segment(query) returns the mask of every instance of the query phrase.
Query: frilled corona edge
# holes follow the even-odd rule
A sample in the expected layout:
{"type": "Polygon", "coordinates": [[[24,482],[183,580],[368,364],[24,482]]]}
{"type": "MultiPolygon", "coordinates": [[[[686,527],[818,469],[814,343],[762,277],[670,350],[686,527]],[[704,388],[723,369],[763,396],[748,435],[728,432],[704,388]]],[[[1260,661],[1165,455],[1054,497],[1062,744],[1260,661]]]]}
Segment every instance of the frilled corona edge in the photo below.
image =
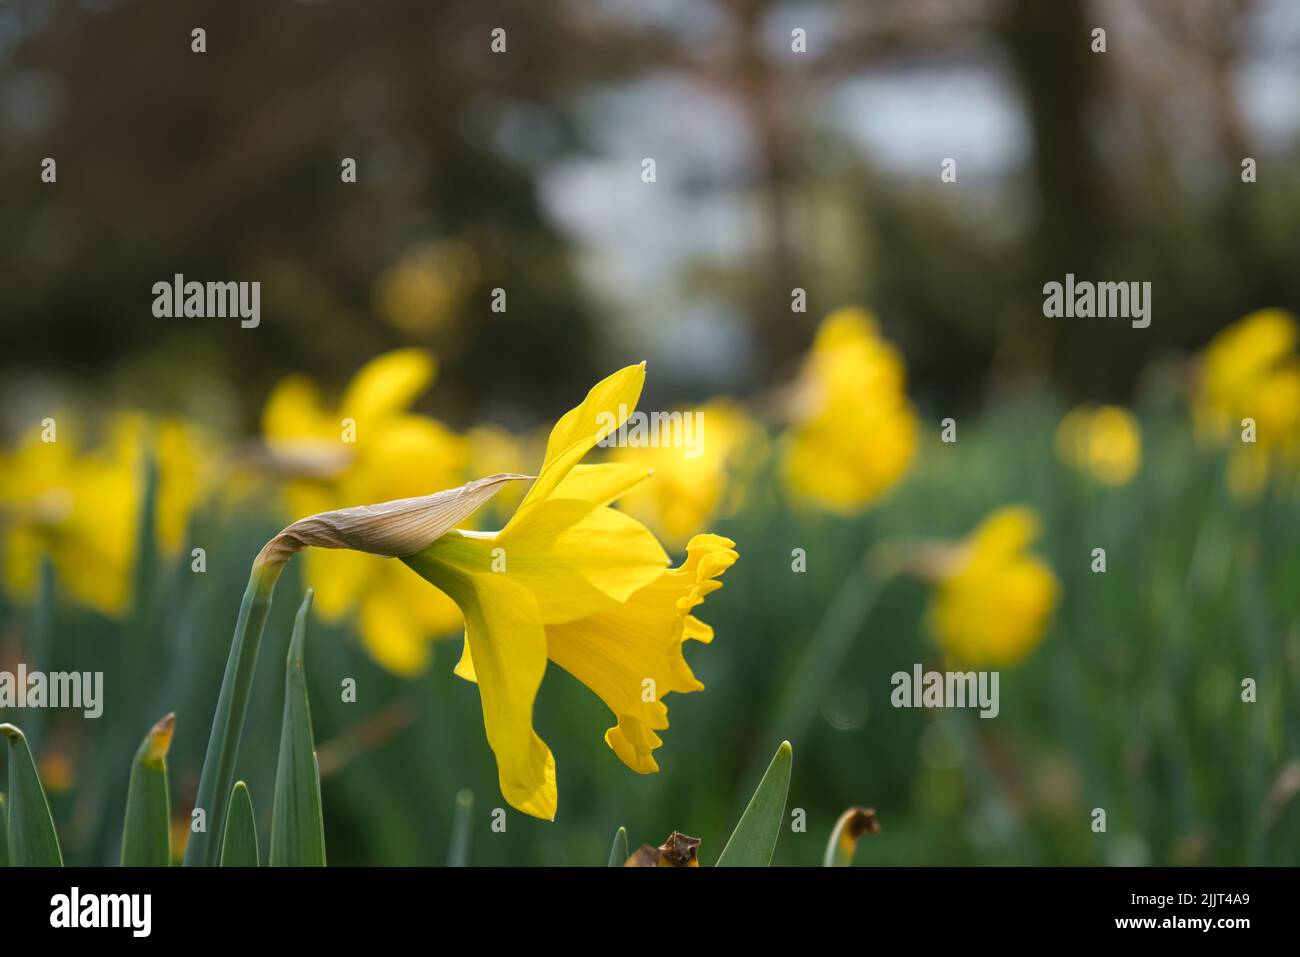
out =
{"type": "Polygon", "coordinates": [[[462,486],[429,495],[328,511],[295,521],[268,542],[259,553],[258,563],[283,564],[294,554],[309,546],[350,549],[388,557],[401,558],[418,553],[466,519],[494,496],[505,483],[518,480],[532,480],[533,476],[501,473],[474,481],[462,486]]]}

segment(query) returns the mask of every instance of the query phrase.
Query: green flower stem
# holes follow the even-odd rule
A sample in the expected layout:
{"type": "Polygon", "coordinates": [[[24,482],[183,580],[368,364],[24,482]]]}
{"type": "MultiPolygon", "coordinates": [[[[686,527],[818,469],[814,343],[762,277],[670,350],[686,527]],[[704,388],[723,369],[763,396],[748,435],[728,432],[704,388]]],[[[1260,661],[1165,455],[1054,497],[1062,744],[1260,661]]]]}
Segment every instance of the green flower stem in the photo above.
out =
{"type": "Polygon", "coordinates": [[[235,765],[260,646],[276,583],[284,565],[284,561],[265,561],[260,555],[253,567],[237,621],[202,770],[195,807],[204,811],[204,829],[195,831],[192,824],[184,858],[185,866],[219,866],[227,809],[234,783],[235,765]]]}

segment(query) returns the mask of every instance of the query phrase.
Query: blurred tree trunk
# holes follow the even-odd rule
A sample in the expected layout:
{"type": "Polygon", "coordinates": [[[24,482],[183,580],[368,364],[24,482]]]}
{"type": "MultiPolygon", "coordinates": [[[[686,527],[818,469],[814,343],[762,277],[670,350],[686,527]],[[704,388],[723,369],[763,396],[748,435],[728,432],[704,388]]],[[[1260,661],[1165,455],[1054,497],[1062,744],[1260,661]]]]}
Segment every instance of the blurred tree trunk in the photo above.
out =
{"type": "Polygon", "coordinates": [[[1100,70],[1094,58],[1109,55],[1091,52],[1091,23],[1085,21],[1081,0],[1013,0],[1001,28],[1022,90],[1033,137],[1035,177],[1040,210],[1035,247],[1035,269],[1047,280],[1069,271],[1088,276],[1111,232],[1112,223],[1101,161],[1088,131],[1089,113],[1095,108],[1100,70]]]}
{"type": "Polygon", "coordinates": [[[809,315],[791,312],[791,289],[808,284],[798,279],[799,269],[789,226],[789,186],[793,178],[790,144],[796,139],[787,127],[780,97],[782,79],[764,47],[763,25],[771,4],[768,0],[733,0],[730,7],[739,27],[735,82],[738,99],[753,137],[765,231],[760,255],[766,266],[756,280],[749,301],[758,331],[760,368],[755,371],[766,382],[787,371],[806,348],[812,336],[809,315]]]}

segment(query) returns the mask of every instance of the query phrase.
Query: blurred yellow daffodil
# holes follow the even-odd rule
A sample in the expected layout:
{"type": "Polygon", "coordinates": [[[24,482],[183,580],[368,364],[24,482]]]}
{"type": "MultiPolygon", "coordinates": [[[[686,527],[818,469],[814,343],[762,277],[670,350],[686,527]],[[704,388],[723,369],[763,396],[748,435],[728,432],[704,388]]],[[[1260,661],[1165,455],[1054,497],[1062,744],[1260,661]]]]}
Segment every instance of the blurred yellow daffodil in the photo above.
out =
{"type": "Polygon", "coordinates": [[[80,454],[69,417],[61,414],[28,431],[0,464],[0,526],[5,532],[5,590],[23,599],[30,599],[36,589],[36,574],[42,554],[50,556],[59,582],[76,600],[109,616],[122,616],[129,604],[140,482],[133,459],[122,461],[109,450],[80,454]]]}
{"type": "Polygon", "coordinates": [[[1058,455],[1068,465],[1090,474],[1104,485],[1121,486],[1129,483],[1140,468],[1142,454],[1141,429],[1136,417],[1126,409],[1110,405],[1097,407],[1082,406],[1070,411],[1059,424],[1055,438],[1058,455]]]}
{"type": "Polygon", "coordinates": [[[25,600],[33,596],[41,554],[51,557],[59,583],[79,602],[115,618],[124,615],[130,603],[144,475],[144,453],[151,448],[158,470],[156,509],[157,545],[167,555],[179,550],[199,488],[205,440],[193,425],[172,417],[154,420],[142,413],[128,412],[114,416],[101,443],[87,452],[81,449],[72,415],[55,415],[29,430],[10,453],[0,456],[0,533],[4,535],[5,590],[25,600]]]}
{"type": "MultiPolygon", "coordinates": [[[[365,364],[346,388],[337,408],[327,408],[314,384],[299,375],[284,379],[273,391],[263,412],[263,434],[271,454],[297,476],[285,489],[288,508],[295,514],[312,514],[349,505],[411,497],[433,488],[453,487],[464,480],[469,454],[469,442],[432,418],[407,411],[411,403],[431,384],[437,367],[431,355],[419,349],[401,349],[378,357],[365,364]]],[[[307,581],[316,590],[315,611],[326,621],[338,621],[354,613],[363,644],[378,663],[399,674],[416,674],[428,665],[431,639],[461,630],[461,612],[447,596],[432,591],[407,567],[353,551],[312,549],[305,556],[307,581]]]]}
{"type": "Polygon", "coordinates": [[[216,461],[218,440],[211,432],[189,421],[173,416],[153,418],[143,413],[126,412],[115,417],[109,429],[108,445],[117,461],[133,463],[132,467],[139,472],[135,464],[143,450],[151,449],[157,473],[156,509],[157,541],[162,554],[173,555],[181,549],[195,505],[212,489],[212,465],[216,461]]]}
{"type": "Polygon", "coordinates": [[[644,365],[627,367],[594,386],[582,404],[566,413],[551,431],[541,471],[510,520],[499,532],[450,531],[404,562],[457,601],[465,617],[465,646],[456,674],[478,683],[488,741],[496,756],[503,796],[516,808],[539,818],[553,819],[557,804],[555,765],[551,752],[532,727],[533,703],[549,659],[589,686],[613,712],[617,722],[605,735],[606,742],[628,766],[642,774],[659,770],[652,752],[663,743],[656,732],[669,727],[663,696],[702,689],[681,653],[684,640],[710,641],[713,633],[691,613],[721,582],[716,579],[738,558],[731,541],[716,535],[698,535],[688,543],[685,563],[671,569],[662,546],[643,524],[608,505],[650,475],[648,469],[623,463],[579,464],[581,459],[634,409],[644,381],[644,365]]]}
{"type": "Polygon", "coordinates": [[[1278,467],[1294,468],[1300,458],[1300,356],[1297,352],[1298,331],[1295,316],[1278,308],[1254,312],[1216,335],[1200,358],[1194,413],[1198,433],[1202,439],[1231,445],[1228,476],[1231,491],[1242,498],[1256,495],[1278,467]]]}
{"type": "Polygon", "coordinates": [[[917,416],[905,393],[905,369],[898,351],[880,336],[873,315],[859,308],[841,308],[824,318],[797,383],[793,406],[794,424],[785,437],[784,475],[794,494],[838,513],[853,513],[875,502],[899,481],[909,466],[916,448],[917,416]]]}
{"type": "Polygon", "coordinates": [[[938,574],[935,592],[927,613],[928,624],[942,647],[956,659],[968,665],[1009,666],[1024,657],[1044,636],[1047,621],[1058,600],[1059,586],[1050,566],[1027,550],[1040,531],[1036,512],[1024,506],[1007,506],[995,510],[960,544],[938,574]]]}
{"type": "Polygon", "coordinates": [[[620,502],[621,507],[656,531],[672,549],[681,547],[697,529],[734,512],[740,505],[741,484],[733,481],[734,474],[752,460],[751,452],[762,439],[762,432],[736,401],[717,399],[681,413],[701,424],[692,445],[620,446],[610,455],[613,461],[653,469],[655,480],[632,489],[620,502]]]}
{"type": "MultiPolygon", "coordinates": [[[[465,434],[469,450],[468,474],[481,476],[502,473],[518,473],[526,471],[526,462],[534,461],[544,446],[545,432],[518,437],[500,426],[488,424],[472,426],[465,434]]],[[[503,488],[492,501],[491,507],[508,516],[522,500],[526,487],[518,482],[503,488]]]]}

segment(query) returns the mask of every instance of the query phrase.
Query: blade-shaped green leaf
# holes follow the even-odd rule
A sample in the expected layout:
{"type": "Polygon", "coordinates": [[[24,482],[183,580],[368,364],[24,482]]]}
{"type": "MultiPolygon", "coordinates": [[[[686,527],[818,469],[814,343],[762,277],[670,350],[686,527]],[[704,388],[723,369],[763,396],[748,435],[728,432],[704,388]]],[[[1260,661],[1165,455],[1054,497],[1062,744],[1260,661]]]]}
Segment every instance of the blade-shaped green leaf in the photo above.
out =
{"type": "Polygon", "coordinates": [[[250,794],[244,781],[237,781],[233,789],[223,835],[223,843],[220,863],[222,867],[258,867],[260,862],[255,818],[250,794]]]}
{"type": "MultiPolygon", "coordinates": [[[[50,671],[51,652],[53,640],[56,589],[55,572],[52,560],[44,554],[40,561],[37,592],[32,614],[30,634],[27,650],[27,665],[29,673],[36,671],[50,671]]],[[[35,752],[40,752],[46,720],[47,710],[38,708],[28,711],[25,721],[28,746],[35,752]]]]}
{"type": "Polygon", "coordinates": [[[789,741],[781,744],[715,866],[748,866],[765,867],[770,865],[780,831],[784,823],[784,813],[790,782],[792,763],[792,749],[789,741]]]}
{"type": "Polygon", "coordinates": [[[450,846],[448,857],[448,867],[463,867],[468,866],[469,852],[471,841],[472,812],[474,800],[473,793],[467,789],[463,789],[457,793],[450,846]]]}
{"type": "Polygon", "coordinates": [[[135,540],[135,563],[132,572],[132,592],[134,604],[134,615],[137,623],[141,623],[159,580],[156,525],[160,472],[153,448],[158,436],[150,434],[142,444],[142,477],[140,506],[136,517],[135,540]]]}
{"type": "Polygon", "coordinates": [[[235,765],[260,645],[276,582],[283,567],[280,563],[264,563],[259,561],[254,564],[238,617],[202,769],[195,808],[203,811],[208,826],[189,835],[183,862],[188,866],[215,866],[219,863],[222,845],[221,837],[234,781],[235,765]]]}
{"type": "Polygon", "coordinates": [[[321,804],[319,771],[313,739],[304,663],[304,652],[306,619],[312,603],[313,591],[308,589],[296,617],[287,658],[284,707],[273,809],[269,862],[271,866],[324,866],[326,862],[321,804]]]}
{"type": "Polygon", "coordinates": [[[625,827],[620,826],[616,832],[611,849],[608,862],[608,867],[624,867],[630,855],[627,831],[625,827]]]}
{"type": "Polygon", "coordinates": [[[4,794],[0,792],[0,867],[6,867],[9,865],[8,842],[7,832],[8,826],[7,800],[4,794]]]}
{"type": "Polygon", "coordinates": [[[122,866],[167,867],[171,864],[170,830],[171,808],[166,759],[174,731],[175,714],[168,714],[154,725],[139,746],[133,762],[129,781],[121,857],[122,866]]]}
{"type": "Polygon", "coordinates": [[[22,732],[12,724],[0,724],[0,734],[9,740],[9,785],[8,789],[9,807],[8,837],[10,862],[12,866],[63,866],[61,851],[49,807],[26,740],[22,732]]]}

